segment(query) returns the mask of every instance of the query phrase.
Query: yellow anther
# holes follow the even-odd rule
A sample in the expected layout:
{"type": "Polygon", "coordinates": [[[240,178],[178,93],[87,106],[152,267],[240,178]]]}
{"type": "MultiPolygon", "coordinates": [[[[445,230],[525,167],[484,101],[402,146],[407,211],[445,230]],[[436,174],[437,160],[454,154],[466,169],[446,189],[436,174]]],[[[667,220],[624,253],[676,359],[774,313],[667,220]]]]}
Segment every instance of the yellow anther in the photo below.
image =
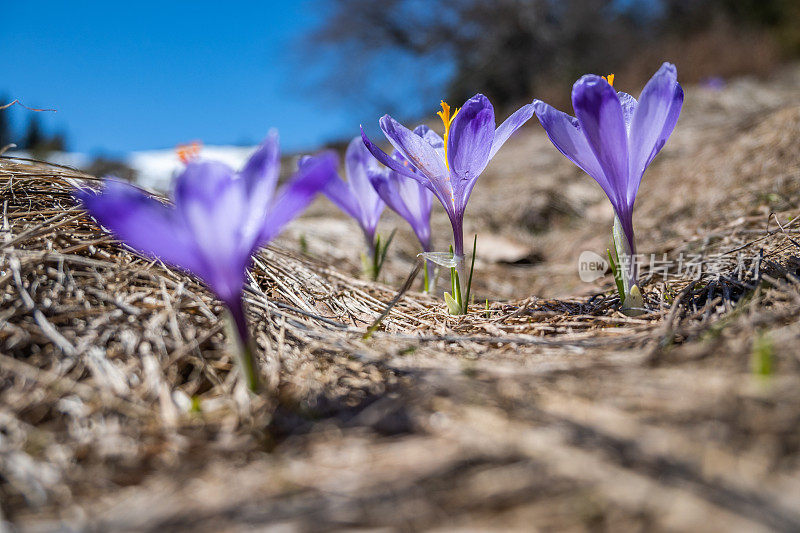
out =
{"type": "Polygon", "coordinates": [[[450,107],[443,99],[441,102],[442,111],[437,112],[437,115],[442,119],[444,126],[444,132],[443,136],[445,157],[445,162],[449,170],[449,165],[447,157],[447,149],[449,132],[450,126],[461,108],[456,108],[451,117],[450,114],[450,107]]]}
{"type": "Polygon", "coordinates": [[[603,76],[602,75],[603,79],[605,79],[613,88],[615,75],[614,74],[610,74],[607,76],[603,76]]]}

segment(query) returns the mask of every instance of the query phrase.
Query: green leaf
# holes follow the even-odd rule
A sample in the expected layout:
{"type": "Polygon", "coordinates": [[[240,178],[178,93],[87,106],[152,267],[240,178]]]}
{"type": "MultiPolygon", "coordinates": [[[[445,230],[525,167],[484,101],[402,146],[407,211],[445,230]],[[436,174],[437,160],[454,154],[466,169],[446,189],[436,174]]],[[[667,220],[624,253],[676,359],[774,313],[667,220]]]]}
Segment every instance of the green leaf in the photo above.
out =
{"type": "MultiPolygon", "coordinates": [[[[618,270],[617,265],[610,249],[607,249],[607,253],[612,272],[618,292],[620,298],[620,302],[624,303],[625,299],[624,286],[622,279],[618,275],[618,270]]],[[[616,248],[612,243],[612,247],[614,248],[614,255],[616,255],[616,248]]]]}
{"type": "Polygon", "coordinates": [[[381,238],[379,233],[375,238],[374,245],[372,250],[371,267],[371,280],[377,280],[378,276],[378,258],[380,254],[381,244],[381,238]]]}
{"type": "Polygon", "coordinates": [[[376,257],[378,258],[376,266],[376,272],[375,277],[377,278],[383,266],[390,245],[396,233],[396,228],[392,230],[390,235],[382,249],[380,249],[380,236],[378,236],[378,244],[376,250],[376,257]]]}
{"type": "Polygon", "coordinates": [[[368,257],[366,253],[362,252],[361,257],[362,268],[365,275],[371,278],[373,273],[373,268],[372,259],[368,257]]]}
{"type": "Polygon", "coordinates": [[[202,411],[201,398],[198,396],[193,396],[192,395],[191,400],[190,412],[195,413],[201,413],[202,411]]]}
{"type": "Polygon", "coordinates": [[[644,308],[644,303],[643,296],[637,285],[633,285],[625,299],[621,311],[627,316],[635,317],[646,313],[647,312],[644,308]]]}
{"type": "MultiPolygon", "coordinates": [[[[457,269],[452,265],[450,269],[451,273],[451,287],[452,293],[456,296],[455,300],[457,303],[461,296],[459,283],[457,269]]],[[[453,254],[453,248],[452,243],[449,248],[451,254],[453,254]]],[[[459,308],[460,310],[460,303],[459,308]]]]}
{"type": "Polygon", "coordinates": [[[464,305],[464,314],[468,313],[468,307],[470,300],[471,285],[473,277],[474,266],[476,254],[477,234],[475,234],[474,238],[473,247],[473,251],[469,276],[464,305]]]}
{"type": "Polygon", "coordinates": [[[753,373],[762,377],[770,377],[773,373],[774,348],[772,341],[768,333],[763,331],[758,334],[754,341],[753,346],[752,362],[751,364],[753,373]]]}
{"type": "Polygon", "coordinates": [[[457,269],[453,268],[451,272],[453,283],[453,293],[456,301],[463,312],[464,307],[462,299],[461,285],[457,269]]]}
{"type": "Polygon", "coordinates": [[[444,292],[444,299],[451,315],[457,315],[462,314],[461,306],[457,302],[448,292],[444,292]]]}

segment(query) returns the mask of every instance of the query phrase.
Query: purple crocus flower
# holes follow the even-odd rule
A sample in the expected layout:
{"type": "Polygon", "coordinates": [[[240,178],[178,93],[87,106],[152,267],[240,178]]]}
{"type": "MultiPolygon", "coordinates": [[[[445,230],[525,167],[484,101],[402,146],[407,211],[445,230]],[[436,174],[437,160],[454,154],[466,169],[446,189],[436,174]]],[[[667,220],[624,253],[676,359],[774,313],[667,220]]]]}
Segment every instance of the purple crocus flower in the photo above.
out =
{"type": "MultiPolygon", "coordinates": [[[[374,189],[385,204],[397,213],[410,224],[424,251],[431,251],[431,238],[430,219],[433,195],[424,183],[425,177],[420,175],[418,180],[411,180],[396,171],[386,167],[369,169],[367,175],[374,189]]],[[[418,170],[409,164],[408,160],[399,152],[395,150],[392,155],[394,160],[415,174],[419,174],[418,170]]],[[[424,137],[430,131],[428,127],[420,124],[413,132],[424,137]]],[[[358,142],[363,147],[363,143],[359,137],[358,142]]]]}
{"type": "Polygon", "coordinates": [[[375,244],[375,232],[381,215],[385,207],[384,202],[371,185],[368,172],[379,169],[379,165],[366,149],[359,137],[354,137],[348,145],[345,156],[345,168],[346,180],[339,178],[330,181],[322,191],[331,201],[345,213],[355,219],[361,228],[371,253],[375,244]]]}
{"type": "Polygon", "coordinates": [[[238,173],[221,162],[191,159],[176,180],[173,197],[175,206],[167,206],[131,185],[109,180],[101,193],[78,191],[76,196],[95,219],[123,242],[142,253],[187,271],[202,279],[229,309],[244,351],[243,369],[252,389],[257,385],[255,364],[249,351],[249,338],[242,299],[246,272],[255,251],[276,236],[282,228],[308,205],[318,191],[336,175],[335,155],[327,154],[311,159],[280,192],[275,193],[280,161],[277,134],[271,133],[238,173]]]}
{"type": "Polygon", "coordinates": [[[379,122],[383,133],[394,147],[412,166],[407,166],[381,150],[361,131],[363,142],[376,159],[402,176],[413,179],[427,187],[442,204],[451,222],[454,239],[453,247],[460,279],[464,281],[463,268],[464,251],[463,232],[463,216],[471,193],[480,175],[490,160],[511,135],[533,115],[533,108],[531,104],[522,107],[495,129],[495,113],[492,105],[484,95],[476,94],[451,116],[449,105],[442,101],[442,110],[439,114],[444,124],[444,138],[429,129],[410,131],[388,115],[384,115],[379,122]]]}
{"type": "MultiPolygon", "coordinates": [[[[369,169],[367,173],[373,187],[383,201],[393,210],[408,222],[420,243],[423,252],[432,252],[432,246],[430,220],[433,195],[427,187],[418,181],[410,179],[387,167],[383,167],[379,169],[369,169]]],[[[407,167],[413,172],[418,172],[396,149],[392,155],[395,160],[407,167]]],[[[432,268],[429,264],[426,273],[424,290],[429,293],[432,268]]],[[[428,129],[426,125],[420,125],[413,131],[419,135],[424,136],[428,129]]],[[[363,142],[358,138],[359,143],[363,146],[363,142]]]]}
{"type": "MultiPolygon", "coordinates": [[[[606,78],[595,75],[585,75],[574,84],[572,91],[572,101],[576,117],[569,116],[538,100],[534,101],[535,111],[548,136],[559,151],[597,181],[611,202],[625,238],[622,241],[623,252],[632,257],[636,251],[632,218],[634,204],[643,174],[663,146],[675,127],[684,99],[683,90],[678,82],[675,66],[665,62],[645,86],[638,100],[626,93],[616,91],[606,78]]],[[[635,269],[631,269],[632,277],[626,290],[636,285],[635,269]]]]}

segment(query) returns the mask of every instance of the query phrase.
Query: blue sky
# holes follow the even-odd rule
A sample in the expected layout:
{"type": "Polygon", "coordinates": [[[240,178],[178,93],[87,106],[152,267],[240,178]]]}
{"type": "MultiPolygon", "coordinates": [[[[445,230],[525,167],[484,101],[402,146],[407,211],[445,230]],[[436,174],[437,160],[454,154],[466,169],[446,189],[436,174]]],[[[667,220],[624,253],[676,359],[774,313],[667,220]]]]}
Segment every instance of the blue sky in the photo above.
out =
{"type": "MultiPolygon", "coordinates": [[[[198,138],[207,144],[252,143],[259,141],[271,127],[278,127],[285,150],[311,149],[328,140],[356,135],[359,122],[377,122],[378,115],[344,99],[333,100],[325,83],[314,86],[301,82],[314,62],[305,60],[297,42],[320,20],[322,0],[243,2],[183,2],[164,0],[131,2],[33,1],[5,3],[0,38],[0,94],[19,99],[31,107],[55,108],[58,112],[40,114],[48,131],[65,130],[71,150],[118,155],[130,150],[168,148],[198,138]]],[[[10,113],[18,131],[27,113],[17,107],[10,113]]],[[[398,86],[396,80],[389,80],[395,93],[414,90],[413,85],[398,86]]]]}

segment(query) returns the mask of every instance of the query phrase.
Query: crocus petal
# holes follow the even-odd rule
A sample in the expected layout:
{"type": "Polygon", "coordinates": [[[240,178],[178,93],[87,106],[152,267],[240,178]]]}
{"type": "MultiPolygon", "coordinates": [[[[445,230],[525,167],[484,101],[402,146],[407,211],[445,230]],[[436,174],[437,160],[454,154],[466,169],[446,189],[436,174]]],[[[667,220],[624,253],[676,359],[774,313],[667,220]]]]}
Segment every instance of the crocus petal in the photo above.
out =
{"type": "Polygon", "coordinates": [[[239,172],[239,177],[246,192],[248,208],[243,220],[242,233],[242,239],[252,241],[256,240],[260,231],[269,206],[273,198],[280,170],[280,152],[277,131],[272,130],[239,172]]]}
{"type": "Polygon", "coordinates": [[[337,158],[335,154],[328,152],[308,160],[285,187],[279,192],[271,210],[264,222],[264,226],[259,239],[259,244],[265,244],[275,237],[289,221],[298,215],[329,182],[340,179],[337,174],[337,158]]]}
{"type": "Polygon", "coordinates": [[[595,179],[610,199],[614,198],[616,194],[610,185],[597,159],[580,127],[579,121],[567,114],[557,110],[551,106],[536,99],[533,104],[538,118],[549,138],[556,148],[571,161],[585,172],[595,179]]]}
{"type": "Polygon", "coordinates": [[[392,145],[406,157],[411,163],[431,180],[437,180],[448,177],[448,170],[444,160],[431,144],[418,135],[403,126],[388,115],[384,115],[380,120],[380,126],[385,135],[392,145]]]}
{"type": "Polygon", "coordinates": [[[398,175],[392,172],[390,178],[396,181],[398,192],[404,202],[411,216],[408,220],[412,228],[424,249],[430,246],[431,237],[430,220],[433,195],[430,190],[413,181],[398,175]]]}
{"type": "Polygon", "coordinates": [[[357,137],[352,139],[347,148],[345,155],[345,169],[348,182],[351,184],[357,198],[367,197],[372,198],[377,196],[371,186],[367,174],[367,170],[373,168],[377,168],[377,164],[374,158],[367,149],[360,138],[357,137]]]}
{"type": "Polygon", "coordinates": [[[610,187],[615,192],[614,196],[609,195],[615,207],[625,201],[625,193],[628,180],[628,146],[627,135],[622,108],[616,92],[603,77],[592,75],[585,75],[574,84],[572,94],[573,105],[582,130],[605,175],[610,187]]]}
{"type": "Polygon", "coordinates": [[[307,163],[313,159],[313,156],[307,155],[303,155],[298,158],[296,168],[299,170],[303,165],[307,163]]]}
{"type": "Polygon", "coordinates": [[[677,82],[677,73],[674,65],[665,62],[643,89],[638,106],[632,118],[630,137],[630,183],[627,190],[628,196],[632,199],[638,189],[639,183],[646,168],[661,148],[674,127],[683,99],[683,93],[677,82]]]}
{"type": "Polygon", "coordinates": [[[217,201],[221,192],[229,187],[231,182],[235,179],[236,174],[232,168],[222,162],[214,161],[198,160],[189,162],[183,171],[177,177],[175,183],[174,197],[176,205],[186,202],[197,202],[207,205],[214,205],[217,201]]]}
{"type": "Polygon", "coordinates": [[[392,157],[387,154],[371,142],[364,132],[362,126],[361,131],[362,139],[366,147],[378,161],[387,167],[404,176],[414,180],[428,188],[437,198],[445,208],[449,215],[453,215],[452,195],[448,180],[450,177],[439,178],[434,182],[431,177],[418,172],[392,157]]]}
{"type": "Polygon", "coordinates": [[[414,218],[400,194],[398,185],[400,180],[406,180],[414,182],[408,178],[403,177],[388,169],[384,170],[369,170],[368,175],[369,179],[376,192],[380,195],[381,199],[393,210],[403,218],[408,221],[414,218]]]}
{"type": "Polygon", "coordinates": [[[431,211],[433,195],[429,189],[412,180],[407,179],[394,173],[392,178],[397,181],[401,197],[403,198],[410,212],[416,217],[422,219],[429,219],[431,211]]]}
{"type": "MultiPolygon", "coordinates": [[[[335,205],[349,216],[359,221],[361,217],[361,208],[357,200],[353,194],[348,184],[337,175],[337,178],[329,181],[322,190],[323,194],[331,200],[335,205]]],[[[301,169],[305,167],[306,162],[301,169]]]]}
{"type": "Polygon", "coordinates": [[[449,131],[447,152],[450,169],[456,178],[452,185],[456,198],[456,202],[460,210],[465,207],[472,188],[475,182],[488,163],[490,153],[495,133],[495,122],[493,106],[483,94],[478,94],[467,101],[454,118],[449,131]]]}
{"type": "Polygon", "coordinates": [[[522,107],[510,116],[497,128],[489,155],[489,159],[493,158],[496,153],[510,137],[515,132],[533,116],[534,112],[534,104],[529,104],[522,107]]]}
{"type": "Polygon", "coordinates": [[[364,144],[370,152],[380,163],[405,176],[424,184],[428,184],[428,180],[426,177],[414,172],[414,169],[405,166],[376,146],[366,135],[362,126],[361,128],[361,136],[364,144]]]}
{"type": "Polygon", "coordinates": [[[359,206],[360,215],[356,216],[363,228],[368,234],[373,235],[385,205],[372,186],[367,175],[368,169],[377,168],[377,162],[367,149],[359,137],[355,137],[349,144],[345,156],[345,168],[349,187],[351,191],[351,195],[356,201],[359,206]]]}
{"type": "Polygon", "coordinates": [[[412,132],[421,137],[434,148],[443,160],[445,159],[444,142],[441,136],[424,124],[416,127],[412,132]]]}
{"type": "MultiPolygon", "coordinates": [[[[244,183],[231,168],[222,163],[214,161],[198,161],[189,163],[177,179],[175,189],[175,203],[177,214],[181,216],[193,235],[199,251],[211,266],[220,265],[220,271],[224,270],[223,260],[235,257],[244,257],[248,255],[256,237],[254,232],[245,238],[244,230],[249,214],[249,203],[248,196],[244,183]]],[[[211,284],[213,280],[205,280],[211,284]]]]}
{"type": "Polygon", "coordinates": [[[623,116],[628,134],[630,134],[630,129],[633,116],[638,105],[637,100],[630,94],[623,92],[618,92],[617,94],[622,108],[623,116]]]}
{"type": "Polygon", "coordinates": [[[103,226],[112,232],[117,238],[146,255],[157,258],[169,264],[201,275],[206,270],[206,266],[196,252],[193,239],[184,222],[177,216],[174,208],[167,206],[147,195],[132,185],[108,179],[101,193],[82,191],[77,192],[76,196],[92,216],[103,226]]]}
{"type": "Polygon", "coordinates": [[[388,169],[382,170],[370,170],[369,177],[372,185],[386,204],[410,224],[417,237],[424,246],[430,242],[430,217],[432,192],[417,182],[388,169]]]}
{"type": "Polygon", "coordinates": [[[259,194],[260,199],[266,195],[265,204],[269,204],[277,184],[280,166],[280,151],[277,131],[272,130],[262,143],[248,160],[238,174],[245,182],[249,191],[254,194],[259,194]]]}
{"type": "Polygon", "coordinates": [[[684,93],[680,84],[676,83],[671,106],[666,120],[660,136],[660,144],[657,144],[657,150],[652,154],[648,165],[652,159],[664,145],[674,129],[677,123],[681,111],[684,98],[684,93]]]}

